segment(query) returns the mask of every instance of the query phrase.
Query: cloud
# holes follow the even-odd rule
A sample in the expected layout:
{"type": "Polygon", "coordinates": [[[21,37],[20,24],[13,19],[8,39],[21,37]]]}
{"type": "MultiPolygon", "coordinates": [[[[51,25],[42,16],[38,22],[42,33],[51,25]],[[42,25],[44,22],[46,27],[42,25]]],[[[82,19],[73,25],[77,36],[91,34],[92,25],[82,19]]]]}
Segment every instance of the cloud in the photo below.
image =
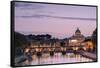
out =
{"type": "Polygon", "coordinates": [[[27,18],[47,18],[45,17],[51,18],[64,19],[65,19],[78,20],[90,20],[95,21],[97,19],[95,18],[87,18],[75,17],[71,17],[59,16],[47,15],[36,14],[36,15],[24,16],[17,16],[15,17],[27,18]]]}
{"type": "Polygon", "coordinates": [[[43,18],[45,16],[41,15],[34,15],[26,16],[22,15],[24,16],[17,16],[15,17],[27,18],[43,18]]]}
{"type": "Polygon", "coordinates": [[[40,9],[46,7],[41,4],[35,3],[30,3],[20,2],[16,2],[15,5],[16,8],[24,10],[22,9],[40,9]]]}

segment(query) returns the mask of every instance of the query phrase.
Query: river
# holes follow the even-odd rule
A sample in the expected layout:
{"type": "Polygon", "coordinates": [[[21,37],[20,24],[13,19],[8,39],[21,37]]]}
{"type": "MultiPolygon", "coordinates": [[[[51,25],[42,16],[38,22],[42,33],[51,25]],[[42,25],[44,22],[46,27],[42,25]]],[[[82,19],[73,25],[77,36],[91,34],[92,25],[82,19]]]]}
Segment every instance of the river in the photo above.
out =
{"type": "Polygon", "coordinates": [[[28,60],[24,62],[24,65],[36,65],[49,64],[53,64],[66,63],[70,63],[83,62],[92,62],[93,60],[82,56],[78,54],[70,53],[65,54],[67,55],[62,55],[62,53],[55,53],[54,56],[50,56],[49,54],[44,54],[40,57],[38,57],[35,55],[32,56],[32,60],[33,59],[30,63],[28,60]]]}

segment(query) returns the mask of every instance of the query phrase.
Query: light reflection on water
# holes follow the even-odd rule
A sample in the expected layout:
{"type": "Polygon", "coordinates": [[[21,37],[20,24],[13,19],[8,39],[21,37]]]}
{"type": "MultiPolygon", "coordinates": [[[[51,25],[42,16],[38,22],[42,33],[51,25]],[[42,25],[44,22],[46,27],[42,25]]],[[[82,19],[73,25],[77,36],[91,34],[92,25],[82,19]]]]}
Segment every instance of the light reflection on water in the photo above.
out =
{"type": "Polygon", "coordinates": [[[32,58],[34,59],[30,62],[26,61],[25,64],[26,65],[34,65],[47,64],[51,64],[64,63],[68,63],[81,62],[89,62],[94,60],[88,58],[82,57],[82,56],[78,54],[76,55],[73,53],[68,53],[65,55],[60,54],[62,53],[55,53],[54,56],[50,56],[49,54],[43,54],[42,57],[39,58],[36,56],[34,54],[32,58]]]}

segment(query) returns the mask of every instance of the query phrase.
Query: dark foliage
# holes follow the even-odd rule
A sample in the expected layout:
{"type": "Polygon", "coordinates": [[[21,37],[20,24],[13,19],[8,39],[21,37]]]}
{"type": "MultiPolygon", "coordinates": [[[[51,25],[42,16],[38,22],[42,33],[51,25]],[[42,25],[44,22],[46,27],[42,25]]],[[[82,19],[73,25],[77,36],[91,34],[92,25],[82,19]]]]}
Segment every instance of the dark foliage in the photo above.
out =
{"type": "Polygon", "coordinates": [[[15,47],[24,47],[25,45],[29,45],[29,44],[28,40],[27,40],[25,35],[21,34],[22,33],[15,32],[14,36],[15,38],[15,47]]]}

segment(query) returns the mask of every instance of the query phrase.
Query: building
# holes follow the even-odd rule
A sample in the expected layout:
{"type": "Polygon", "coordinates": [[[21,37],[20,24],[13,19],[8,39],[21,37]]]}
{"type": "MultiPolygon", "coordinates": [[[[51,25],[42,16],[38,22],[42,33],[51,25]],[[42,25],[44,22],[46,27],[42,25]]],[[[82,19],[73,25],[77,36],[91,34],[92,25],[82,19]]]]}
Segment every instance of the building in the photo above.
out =
{"type": "Polygon", "coordinates": [[[91,37],[88,37],[84,40],[86,51],[91,52],[92,52],[94,47],[93,42],[91,37]]]}
{"type": "Polygon", "coordinates": [[[86,50],[90,52],[96,52],[97,50],[97,29],[95,29],[90,37],[86,37],[84,41],[85,43],[86,50]]]}
{"type": "Polygon", "coordinates": [[[79,28],[77,28],[74,35],[69,38],[69,46],[80,46],[82,42],[83,42],[85,38],[82,34],[79,28]]]}
{"type": "Polygon", "coordinates": [[[92,38],[93,44],[94,46],[93,51],[96,52],[97,50],[97,28],[93,31],[92,38]]]}

